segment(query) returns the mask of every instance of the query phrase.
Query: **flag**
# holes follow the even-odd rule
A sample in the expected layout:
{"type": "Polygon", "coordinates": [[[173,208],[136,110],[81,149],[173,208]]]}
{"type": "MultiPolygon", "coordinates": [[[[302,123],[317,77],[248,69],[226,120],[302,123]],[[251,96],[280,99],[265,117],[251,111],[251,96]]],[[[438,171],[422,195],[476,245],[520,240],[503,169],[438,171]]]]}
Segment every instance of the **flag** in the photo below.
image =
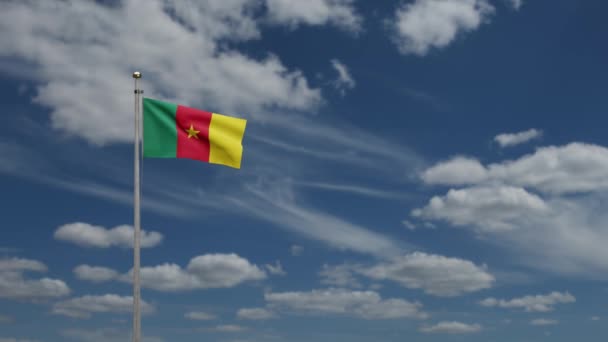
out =
{"type": "Polygon", "coordinates": [[[187,158],[211,163],[224,165],[235,168],[240,169],[243,148],[242,141],[246,125],[246,120],[148,98],[143,98],[143,154],[145,158],[187,158]]]}

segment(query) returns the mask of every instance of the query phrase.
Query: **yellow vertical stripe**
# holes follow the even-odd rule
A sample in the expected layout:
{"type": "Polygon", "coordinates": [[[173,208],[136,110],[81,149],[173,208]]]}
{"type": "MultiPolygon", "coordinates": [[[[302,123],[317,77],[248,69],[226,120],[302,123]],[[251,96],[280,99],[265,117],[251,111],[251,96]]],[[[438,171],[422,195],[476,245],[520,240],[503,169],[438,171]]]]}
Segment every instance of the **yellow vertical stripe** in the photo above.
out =
{"type": "Polygon", "coordinates": [[[246,120],[213,113],[209,129],[209,138],[210,146],[209,163],[220,164],[240,169],[243,148],[242,141],[246,125],[246,120]]]}

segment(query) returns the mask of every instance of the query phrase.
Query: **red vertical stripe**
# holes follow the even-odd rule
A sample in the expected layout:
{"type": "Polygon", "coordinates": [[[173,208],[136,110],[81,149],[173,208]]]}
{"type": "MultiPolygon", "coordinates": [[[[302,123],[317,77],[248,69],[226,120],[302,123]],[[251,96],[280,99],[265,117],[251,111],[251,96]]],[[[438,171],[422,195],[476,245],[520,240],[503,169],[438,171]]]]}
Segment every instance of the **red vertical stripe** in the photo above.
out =
{"type": "Polygon", "coordinates": [[[188,158],[208,162],[210,153],[209,134],[209,129],[212,113],[179,105],[177,108],[176,115],[177,145],[176,158],[188,158]],[[188,131],[192,129],[200,132],[190,134],[190,138],[188,131]]]}

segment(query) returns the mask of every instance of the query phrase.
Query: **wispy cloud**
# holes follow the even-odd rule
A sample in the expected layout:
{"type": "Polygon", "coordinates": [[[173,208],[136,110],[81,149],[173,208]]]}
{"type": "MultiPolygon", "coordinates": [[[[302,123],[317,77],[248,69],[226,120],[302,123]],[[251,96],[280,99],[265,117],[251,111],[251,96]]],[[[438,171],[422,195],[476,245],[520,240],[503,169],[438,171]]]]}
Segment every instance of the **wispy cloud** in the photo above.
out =
{"type": "Polygon", "coordinates": [[[502,147],[508,147],[517,145],[522,144],[542,136],[542,131],[535,129],[531,129],[516,133],[503,133],[495,136],[494,140],[502,147]]]}

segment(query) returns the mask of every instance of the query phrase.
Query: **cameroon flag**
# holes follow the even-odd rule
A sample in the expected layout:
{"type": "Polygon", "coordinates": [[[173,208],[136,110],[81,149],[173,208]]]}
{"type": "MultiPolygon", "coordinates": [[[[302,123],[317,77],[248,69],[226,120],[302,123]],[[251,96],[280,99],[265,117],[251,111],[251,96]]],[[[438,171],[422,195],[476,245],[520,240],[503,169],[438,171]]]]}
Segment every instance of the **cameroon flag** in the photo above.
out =
{"type": "Polygon", "coordinates": [[[243,148],[242,141],[246,125],[246,120],[214,113],[148,98],[143,98],[143,103],[144,157],[171,158],[188,158],[216,164],[220,164],[235,168],[240,169],[243,148]]]}

